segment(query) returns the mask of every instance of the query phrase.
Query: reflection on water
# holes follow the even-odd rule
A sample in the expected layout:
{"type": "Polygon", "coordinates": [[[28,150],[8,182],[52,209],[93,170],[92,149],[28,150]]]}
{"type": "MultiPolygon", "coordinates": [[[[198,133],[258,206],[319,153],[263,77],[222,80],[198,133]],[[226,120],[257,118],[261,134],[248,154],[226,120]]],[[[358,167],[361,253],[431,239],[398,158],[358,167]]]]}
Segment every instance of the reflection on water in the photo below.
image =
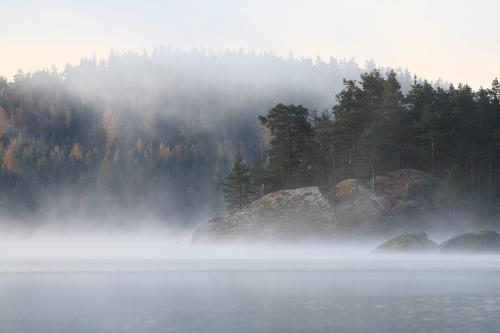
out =
{"type": "Polygon", "coordinates": [[[391,257],[353,256],[348,258],[273,259],[251,258],[237,260],[225,258],[211,259],[90,261],[3,261],[0,265],[0,332],[45,332],[49,333],[94,332],[370,332],[500,332],[500,259],[496,257],[391,257]]]}

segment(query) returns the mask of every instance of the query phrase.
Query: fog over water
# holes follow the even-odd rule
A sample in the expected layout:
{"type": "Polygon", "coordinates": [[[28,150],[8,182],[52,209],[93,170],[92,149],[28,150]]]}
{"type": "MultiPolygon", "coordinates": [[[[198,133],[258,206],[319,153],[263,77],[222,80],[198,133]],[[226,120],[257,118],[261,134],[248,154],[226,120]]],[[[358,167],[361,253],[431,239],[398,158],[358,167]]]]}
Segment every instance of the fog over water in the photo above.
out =
{"type": "MultiPolygon", "coordinates": [[[[149,262],[178,263],[183,261],[199,264],[203,267],[217,270],[229,268],[233,269],[251,270],[262,264],[274,262],[296,264],[298,269],[316,269],[323,270],[348,268],[358,270],[390,267],[393,262],[400,268],[431,269],[439,267],[440,263],[446,263],[440,268],[461,269],[480,267],[483,263],[500,261],[496,255],[458,254],[411,254],[403,253],[375,254],[371,252],[382,240],[375,239],[361,243],[357,242],[350,245],[340,245],[332,241],[326,242],[304,241],[299,243],[274,241],[245,243],[223,243],[211,245],[203,245],[191,244],[192,231],[185,229],[172,230],[151,227],[151,228],[105,231],[98,232],[81,229],[77,230],[56,231],[52,229],[12,230],[4,231],[0,239],[0,261],[2,265],[9,262],[44,263],[39,266],[43,271],[43,265],[49,262],[67,264],[82,262],[104,262],[117,264],[117,268],[122,264],[144,261],[149,262]],[[408,265],[398,266],[407,261],[408,265]]],[[[183,266],[160,266],[159,267],[183,270],[183,266]]],[[[444,240],[444,236],[431,239],[444,240]]]]}
{"type": "Polygon", "coordinates": [[[169,230],[150,223],[149,227],[126,229],[112,228],[108,230],[46,228],[3,230],[0,240],[0,324],[5,332],[61,333],[76,332],[214,332],[323,332],[328,331],[351,332],[467,332],[478,331],[497,332],[500,325],[498,314],[500,310],[500,257],[488,255],[391,255],[370,253],[377,243],[368,243],[354,247],[315,243],[303,244],[239,244],[212,246],[190,245],[191,229],[169,230]]]}
{"type": "Polygon", "coordinates": [[[353,332],[447,332],[498,331],[500,304],[500,258],[496,256],[371,255],[370,248],[343,248],[323,246],[260,246],[192,247],[181,237],[171,241],[164,235],[80,236],[46,234],[42,236],[4,238],[0,243],[0,322],[5,332],[146,332],[321,332],[330,331],[353,332]]]}

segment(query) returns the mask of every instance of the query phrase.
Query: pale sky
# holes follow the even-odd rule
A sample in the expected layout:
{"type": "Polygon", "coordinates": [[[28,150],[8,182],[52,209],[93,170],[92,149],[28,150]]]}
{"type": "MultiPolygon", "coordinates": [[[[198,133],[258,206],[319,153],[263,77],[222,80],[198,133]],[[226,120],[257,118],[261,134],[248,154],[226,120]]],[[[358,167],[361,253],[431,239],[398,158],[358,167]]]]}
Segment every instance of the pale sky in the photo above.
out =
{"type": "Polygon", "coordinates": [[[170,46],[180,48],[202,47],[222,51],[226,49],[241,49],[260,52],[269,51],[279,55],[287,55],[291,51],[297,56],[347,59],[353,57],[362,65],[366,59],[373,59],[378,65],[407,68],[420,76],[433,80],[439,78],[453,82],[467,82],[474,87],[489,86],[493,78],[500,75],[500,1],[496,0],[399,0],[356,0],[346,1],[324,0],[166,0],[162,1],[134,0],[0,0],[0,75],[11,77],[19,69],[29,71],[54,65],[61,68],[67,63],[77,63],[81,57],[96,54],[98,58],[107,56],[111,49],[119,51],[151,49],[156,46],[170,46]]]}

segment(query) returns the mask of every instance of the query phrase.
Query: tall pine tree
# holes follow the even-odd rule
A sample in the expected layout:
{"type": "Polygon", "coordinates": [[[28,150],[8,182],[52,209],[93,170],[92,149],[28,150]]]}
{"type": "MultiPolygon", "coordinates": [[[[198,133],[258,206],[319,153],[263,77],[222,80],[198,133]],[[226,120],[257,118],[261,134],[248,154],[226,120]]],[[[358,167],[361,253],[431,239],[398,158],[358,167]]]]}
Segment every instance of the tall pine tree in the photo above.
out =
{"type": "Polygon", "coordinates": [[[268,167],[270,175],[270,190],[299,187],[309,183],[313,177],[314,144],[312,127],[308,120],[309,114],[309,110],[302,106],[288,105],[279,104],[269,111],[265,117],[260,116],[261,123],[269,129],[271,134],[270,150],[267,151],[269,159],[268,167]]]}

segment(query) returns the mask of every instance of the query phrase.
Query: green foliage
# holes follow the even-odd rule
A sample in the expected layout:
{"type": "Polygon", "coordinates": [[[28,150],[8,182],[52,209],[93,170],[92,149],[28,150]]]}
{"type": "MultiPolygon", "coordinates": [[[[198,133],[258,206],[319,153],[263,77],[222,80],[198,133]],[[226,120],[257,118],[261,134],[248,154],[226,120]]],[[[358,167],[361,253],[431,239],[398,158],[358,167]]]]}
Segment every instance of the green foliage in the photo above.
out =
{"type": "MultiPolygon", "coordinates": [[[[19,73],[12,82],[0,78],[0,210],[4,213],[33,212],[63,201],[70,211],[90,211],[102,206],[139,207],[149,212],[155,208],[168,217],[173,211],[193,212],[220,205],[224,194],[231,193],[230,211],[238,208],[263,193],[302,186],[319,185],[331,188],[341,180],[352,177],[368,180],[379,174],[402,168],[414,168],[448,180],[451,169],[459,170],[459,176],[454,178],[458,185],[447,198],[452,208],[467,194],[482,202],[497,203],[500,196],[500,83],[495,78],[491,87],[474,91],[467,85],[451,86],[445,89],[417,79],[403,93],[395,72],[369,71],[356,80],[344,80],[343,90],[336,95],[333,108],[319,113],[300,105],[277,105],[260,118],[262,129],[256,117],[271,100],[277,100],[275,95],[259,95],[258,102],[248,97],[240,112],[218,111],[222,106],[235,104],[211,95],[215,88],[188,101],[182,94],[171,94],[162,99],[138,83],[149,80],[148,74],[126,73],[119,64],[136,60],[144,70],[151,60],[129,59],[117,58],[106,67],[90,62],[67,69],[64,74],[43,71],[32,74],[19,73]],[[106,86],[103,79],[118,74],[124,84],[106,86]],[[237,151],[241,151],[239,177],[235,178],[233,162],[237,151]],[[234,201],[234,186],[240,182],[243,196],[234,201]],[[91,87],[83,85],[82,80],[88,74],[94,83],[91,87]],[[74,203],[66,205],[67,192],[75,195],[74,203]],[[224,191],[221,184],[229,174],[224,191]]],[[[310,97],[303,102],[314,105],[310,97]]],[[[230,91],[239,96],[238,89],[230,91]]]]}
{"type": "Polygon", "coordinates": [[[260,120],[270,131],[271,137],[267,168],[272,190],[307,185],[333,186],[341,180],[353,177],[368,180],[377,175],[403,168],[414,168],[443,178],[448,189],[446,199],[454,213],[457,200],[466,196],[479,202],[496,200],[500,195],[500,104],[499,97],[500,85],[496,79],[490,89],[481,89],[475,92],[467,85],[451,86],[447,89],[436,87],[426,81],[415,80],[406,96],[402,94],[400,85],[394,72],[388,72],[384,78],[377,69],[362,75],[359,82],[351,80],[344,80],[344,88],[336,97],[336,103],[332,113],[325,111],[319,115],[301,107],[278,105],[260,120]],[[307,161],[309,173],[302,173],[300,161],[307,161]]]}
{"type": "Polygon", "coordinates": [[[261,123],[268,128],[271,134],[270,149],[267,151],[269,160],[268,167],[270,178],[269,190],[273,191],[278,189],[298,187],[311,182],[313,176],[312,171],[313,169],[315,145],[314,146],[312,127],[308,120],[309,110],[302,106],[288,105],[279,104],[269,111],[265,117],[260,117],[261,123]]]}
{"type": "Polygon", "coordinates": [[[246,163],[243,162],[241,155],[238,152],[232,170],[226,178],[223,187],[224,198],[228,209],[231,213],[241,209],[252,201],[258,197],[258,190],[253,182],[251,170],[246,163]]]}

